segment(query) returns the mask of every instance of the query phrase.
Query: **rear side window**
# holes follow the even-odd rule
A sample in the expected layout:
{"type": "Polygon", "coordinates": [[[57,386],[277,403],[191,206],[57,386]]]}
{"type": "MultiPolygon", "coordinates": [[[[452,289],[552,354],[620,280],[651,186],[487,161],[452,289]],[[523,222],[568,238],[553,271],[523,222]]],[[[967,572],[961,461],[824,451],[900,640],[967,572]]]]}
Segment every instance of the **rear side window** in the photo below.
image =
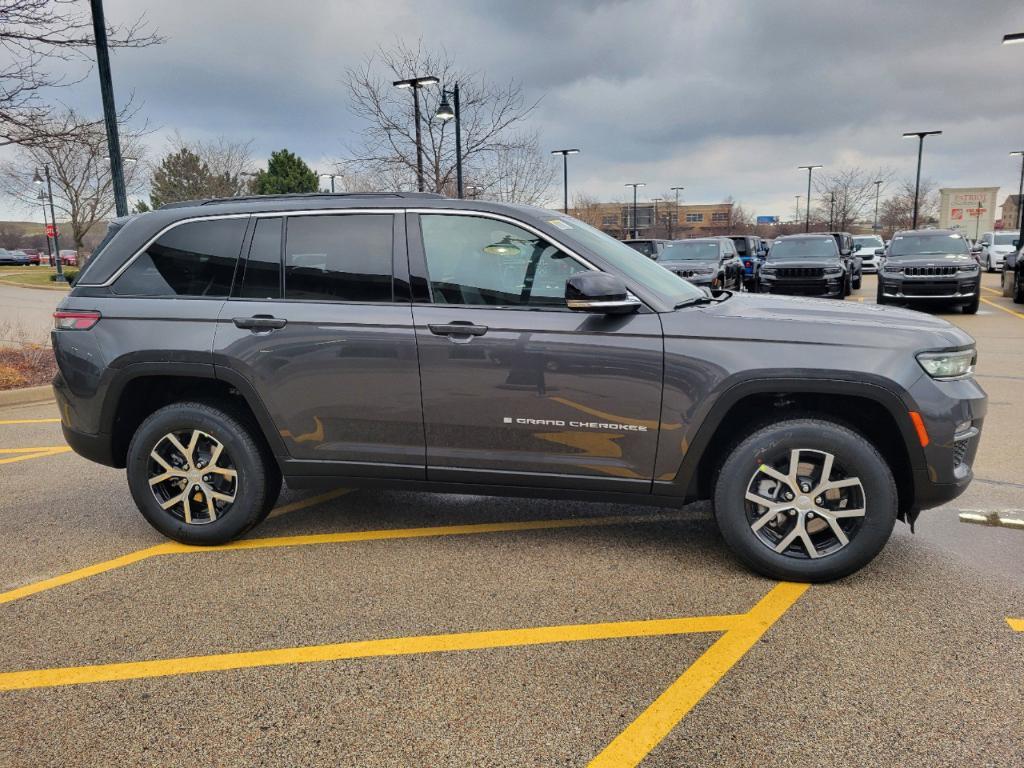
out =
{"type": "Polygon", "coordinates": [[[290,300],[371,302],[392,302],[393,215],[389,214],[347,214],[291,217],[287,221],[285,260],[285,298],[290,300]]]}
{"type": "Polygon", "coordinates": [[[281,299],[281,252],[282,218],[258,218],[256,223],[244,270],[241,288],[238,291],[238,297],[258,299],[281,299]]]}
{"type": "Polygon", "coordinates": [[[226,297],[229,292],[247,221],[245,217],[191,222],[180,225],[165,233],[134,261],[113,286],[114,292],[121,295],[161,296],[226,297]]]}

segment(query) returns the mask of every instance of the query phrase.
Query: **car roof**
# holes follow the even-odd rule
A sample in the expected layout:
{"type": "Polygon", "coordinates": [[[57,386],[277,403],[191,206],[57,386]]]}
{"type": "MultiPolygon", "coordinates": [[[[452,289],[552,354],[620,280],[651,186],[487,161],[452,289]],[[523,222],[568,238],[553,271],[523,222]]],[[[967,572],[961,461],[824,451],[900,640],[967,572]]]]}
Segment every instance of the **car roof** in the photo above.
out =
{"type": "Polygon", "coordinates": [[[782,235],[776,238],[776,240],[789,239],[810,239],[815,238],[826,239],[834,239],[833,234],[828,232],[820,232],[818,233],[803,233],[786,235],[782,235]]]}
{"type": "Polygon", "coordinates": [[[948,229],[925,228],[927,229],[905,230],[896,231],[893,236],[922,235],[945,235],[949,236],[958,235],[962,237],[966,237],[963,233],[957,230],[948,229]]]}

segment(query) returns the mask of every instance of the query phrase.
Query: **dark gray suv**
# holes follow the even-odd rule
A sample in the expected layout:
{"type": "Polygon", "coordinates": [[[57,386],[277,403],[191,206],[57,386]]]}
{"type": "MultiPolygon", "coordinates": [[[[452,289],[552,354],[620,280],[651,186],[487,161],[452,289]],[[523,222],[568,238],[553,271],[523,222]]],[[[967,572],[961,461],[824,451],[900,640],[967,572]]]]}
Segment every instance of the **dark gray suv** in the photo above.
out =
{"type": "Polygon", "coordinates": [[[864,565],[883,547],[897,518],[913,523],[920,511],[956,498],[969,484],[987,397],[972,376],[975,354],[972,338],[943,320],[904,310],[726,292],[711,296],[623,244],[557,211],[414,194],[260,197],[179,204],[117,222],[56,313],[52,339],[61,371],[54,382],[67,441],[80,455],[107,465],[124,468],[137,506],[156,529],[179,541],[212,546],[243,534],[264,519],[282,487],[373,486],[447,492],[556,497],[669,506],[710,498],[723,537],[746,564],[771,577],[812,581],[838,578],[864,565]]]}

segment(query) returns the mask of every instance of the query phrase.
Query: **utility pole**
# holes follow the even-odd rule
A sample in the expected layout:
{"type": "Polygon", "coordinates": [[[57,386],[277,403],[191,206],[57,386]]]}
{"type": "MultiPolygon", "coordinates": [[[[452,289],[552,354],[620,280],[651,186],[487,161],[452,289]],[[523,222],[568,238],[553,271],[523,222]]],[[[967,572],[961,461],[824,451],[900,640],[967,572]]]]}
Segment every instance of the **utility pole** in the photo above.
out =
{"type": "Polygon", "coordinates": [[[116,214],[119,218],[128,215],[128,209],[124,176],[112,82],[105,23],[102,0],[90,0],[96,51],[98,76],[99,75],[110,162],[116,214]]]}
{"type": "Polygon", "coordinates": [[[675,204],[674,219],[670,216],[669,223],[669,239],[674,239],[674,224],[678,223],[679,209],[679,193],[686,188],[682,186],[677,186],[669,188],[675,192],[675,204]]]}
{"type": "Polygon", "coordinates": [[[802,196],[800,195],[795,195],[796,206],[795,209],[795,215],[794,222],[797,222],[799,219],[799,202],[802,196]]]}
{"type": "Polygon", "coordinates": [[[632,235],[633,239],[638,238],[637,205],[637,188],[646,186],[645,183],[628,183],[624,185],[633,188],[632,226],[632,235]]]}
{"type": "Polygon", "coordinates": [[[806,166],[798,166],[799,169],[806,169],[808,172],[808,180],[806,204],[806,211],[805,232],[809,232],[810,207],[811,197],[811,180],[813,169],[822,168],[822,165],[810,165],[806,166]]]}

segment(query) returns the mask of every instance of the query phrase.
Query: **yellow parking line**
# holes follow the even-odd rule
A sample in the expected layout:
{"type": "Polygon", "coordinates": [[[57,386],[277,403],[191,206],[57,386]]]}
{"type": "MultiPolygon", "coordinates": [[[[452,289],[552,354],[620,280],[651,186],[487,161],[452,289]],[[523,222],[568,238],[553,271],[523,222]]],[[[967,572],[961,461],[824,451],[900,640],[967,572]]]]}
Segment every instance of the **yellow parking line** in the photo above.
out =
{"type": "MultiPolygon", "coordinates": [[[[414,538],[587,527],[663,522],[673,518],[662,514],[645,516],[610,516],[589,518],[458,525],[316,534],[238,540],[222,546],[206,547],[167,542],[54,577],[0,593],[0,604],[10,602],[159,555],[220,552],[227,551],[414,538]]],[[[341,495],[343,488],[288,505],[292,511],[323,502],[341,495]]]]}
{"type": "Polygon", "coordinates": [[[0,449],[0,465],[38,458],[51,456],[69,452],[72,448],[66,446],[58,446],[15,449],[0,449]]]}
{"type": "Polygon", "coordinates": [[[270,519],[278,517],[310,507],[311,503],[319,503],[337,498],[351,492],[351,488],[339,488],[314,497],[315,501],[309,499],[305,499],[278,507],[272,510],[268,517],[270,519]]]}
{"type": "Polygon", "coordinates": [[[1008,618],[1007,621],[1008,625],[1016,632],[1024,632],[1024,619],[1014,619],[1008,618]]]}
{"type": "Polygon", "coordinates": [[[24,419],[0,420],[0,425],[36,424],[37,423],[59,423],[61,418],[43,418],[41,419],[24,419]]]}
{"type": "Polygon", "coordinates": [[[983,290],[985,290],[997,295],[1002,296],[1002,291],[990,288],[986,286],[981,286],[983,290]]]}
{"type": "Polygon", "coordinates": [[[745,614],[639,716],[596,757],[589,764],[589,768],[624,768],[637,765],[692,709],[794,603],[808,589],[809,585],[783,582],[774,587],[749,613],[745,614]]]}
{"type": "Polygon", "coordinates": [[[988,305],[998,309],[1021,319],[1024,319],[1024,313],[1014,311],[981,296],[980,301],[988,305]]]}
{"type": "Polygon", "coordinates": [[[743,617],[727,615],[556,626],[389,638],[322,645],[133,662],[0,673],[0,691],[96,683],[248,668],[311,663],[353,659],[473,650],[596,640],[729,631],[743,617]]]}

